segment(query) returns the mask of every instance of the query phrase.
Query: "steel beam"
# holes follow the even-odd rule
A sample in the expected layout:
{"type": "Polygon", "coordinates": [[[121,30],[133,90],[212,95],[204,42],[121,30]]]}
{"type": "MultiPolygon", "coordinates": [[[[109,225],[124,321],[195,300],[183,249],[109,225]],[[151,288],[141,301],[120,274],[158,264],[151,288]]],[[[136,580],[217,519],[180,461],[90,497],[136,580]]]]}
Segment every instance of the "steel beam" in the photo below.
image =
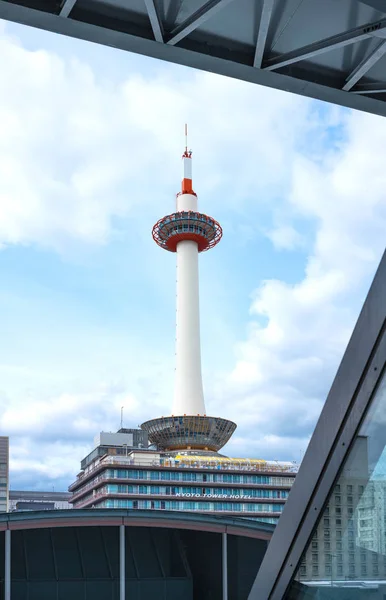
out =
{"type": "Polygon", "coordinates": [[[373,36],[377,32],[386,29],[386,19],[380,21],[361,26],[350,30],[344,33],[336,35],[330,37],[308,45],[298,49],[267,60],[263,66],[264,70],[272,71],[295,63],[301,61],[321,55],[321,54],[359,42],[373,36]]]}
{"type": "Polygon", "coordinates": [[[274,0],[262,0],[262,8],[259,26],[255,51],[254,62],[253,66],[256,68],[261,68],[269,26],[270,21],[273,9],[274,0]]]}
{"type": "Polygon", "coordinates": [[[157,42],[164,43],[164,35],[163,26],[154,0],[144,0],[152,29],[153,31],[154,37],[157,42]]]}
{"type": "Polygon", "coordinates": [[[222,600],[228,600],[228,572],[227,549],[227,534],[225,531],[222,535],[222,600]]]}
{"type": "Polygon", "coordinates": [[[232,1],[233,0],[210,0],[173,30],[171,31],[170,36],[167,42],[170,45],[174,45],[192,32],[232,1]]]}
{"type": "Polygon", "coordinates": [[[342,89],[345,91],[350,91],[353,86],[359,81],[386,52],[386,41],[382,41],[370,54],[370,55],[363,59],[359,64],[346,79],[346,82],[342,89]]]}
{"type": "Polygon", "coordinates": [[[4,600],[11,600],[11,530],[6,528],[5,533],[5,564],[4,587],[4,600]]]}
{"type": "Polygon", "coordinates": [[[119,556],[120,572],[119,570],[120,578],[120,585],[119,600],[125,600],[125,583],[126,579],[125,568],[125,525],[119,525],[119,556]]]}
{"type": "Polygon", "coordinates": [[[294,93],[303,96],[386,117],[386,102],[378,98],[381,94],[370,95],[353,93],[348,94],[340,88],[323,85],[313,73],[309,72],[310,81],[273,71],[253,68],[253,56],[248,64],[215,56],[199,50],[186,49],[180,45],[172,46],[166,43],[161,44],[152,39],[108,28],[104,24],[104,17],[94,15],[95,23],[88,22],[85,14],[82,21],[72,18],[59,18],[58,15],[37,10],[4,0],[0,0],[0,18],[5,20],[78,39],[96,43],[193,68],[276,89],[294,93]]]}
{"type": "Polygon", "coordinates": [[[76,0],[65,0],[62,4],[60,9],[59,16],[66,18],[69,16],[76,2],[76,0]]]}
{"type": "Polygon", "coordinates": [[[386,83],[374,83],[372,84],[363,84],[359,86],[359,87],[352,90],[351,91],[352,94],[362,95],[366,95],[386,93],[386,83]]]}

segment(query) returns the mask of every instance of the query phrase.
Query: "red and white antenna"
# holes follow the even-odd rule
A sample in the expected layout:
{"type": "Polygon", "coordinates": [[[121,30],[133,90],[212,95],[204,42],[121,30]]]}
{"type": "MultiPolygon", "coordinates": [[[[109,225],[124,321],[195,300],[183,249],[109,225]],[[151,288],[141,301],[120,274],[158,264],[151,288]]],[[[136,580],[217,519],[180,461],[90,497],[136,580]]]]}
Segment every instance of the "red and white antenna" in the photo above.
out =
{"type": "Polygon", "coordinates": [[[188,142],[187,144],[188,137],[188,133],[187,124],[185,124],[185,150],[182,156],[183,162],[183,176],[181,194],[195,194],[193,190],[192,183],[192,151],[188,149],[188,142]]]}

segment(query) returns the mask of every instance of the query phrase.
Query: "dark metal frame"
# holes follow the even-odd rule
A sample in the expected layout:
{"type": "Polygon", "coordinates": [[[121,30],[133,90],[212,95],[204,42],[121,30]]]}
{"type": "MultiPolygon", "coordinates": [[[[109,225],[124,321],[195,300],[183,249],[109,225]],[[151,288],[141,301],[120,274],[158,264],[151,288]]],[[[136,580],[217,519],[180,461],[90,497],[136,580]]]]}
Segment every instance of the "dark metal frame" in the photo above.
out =
{"type": "Polygon", "coordinates": [[[327,502],[332,488],[339,474],[360,426],[369,407],[380,379],[386,368],[386,252],[385,252],[341,363],[312,437],[298,474],[249,596],[249,600],[282,600],[297,571],[298,565],[327,502]]]}
{"type": "MultiPolygon", "coordinates": [[[[143,12],[130,11],[130,2],[124,3],[114,11],[109,4],[106,14],[100,12],[103,2],[88,2],[86,7],[75,0],[0,0],[0,18],[42,29],[203,70],[329,102],[379,115],[386,116],[386,82],[368,78],[368,72],[384,55],[386,48],[382,43],[386,35],[385,5],[379,0],[367,0],[361,3],[376,6],[382,16],[377,20],[364,22],[359,26],[335,35],[318,39],[318,26],[314,22],[306,25],[315,28],[315,42],[286,52],[276,53],[271,51],[268,41],[276,11],[286,6],[284,0],[256,0],[256,14],[258,18],[255,45],[233,43],[229,32],[230,39],[205,33],[206,26],[221,17],[223,8],[232,4],[232,0],[208,0],[192,15],[165,31],[167,23],[162,20],[159,0],[143,0],[143,12]],[[328,62],[322,69],[316,64],[321,55],[357,43],[359,50],[359,62],[352,62],[347,71],[339,72],[328,62]],[[367,42],[379,38],[375,49],[368,51],[367,42]]],[[[352,0],[353,11],[359,0],[352,0]]],[[[255,13],[251,11],[252,20],[255,13]]]]}

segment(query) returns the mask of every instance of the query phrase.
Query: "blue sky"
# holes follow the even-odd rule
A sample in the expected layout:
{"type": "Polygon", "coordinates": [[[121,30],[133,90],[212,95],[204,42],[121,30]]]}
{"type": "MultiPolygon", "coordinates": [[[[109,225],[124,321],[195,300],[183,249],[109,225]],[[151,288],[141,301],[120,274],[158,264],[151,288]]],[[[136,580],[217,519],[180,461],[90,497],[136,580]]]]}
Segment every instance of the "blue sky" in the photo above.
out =
{"type": "Polygon", "coordinates": [[[225,232],[219,247],[200,257],[201,317],[204,387],[208,413],[234,419],[239,427],[226,450],[229,455],[298,461],[305,449],[384,248],[386,217],[384,154],[386,147],[386,123],[380,118],[197,71],[23,27],[0,23],[0,49],[5,67],[0,86],[0,305],[1,323],[0,370],[0,431],[11,439],[11,487],[65,489],[78,472],[80,459],[91,449],[95,433],[118,428],[122,405],[127,427],[171,411],[174,367],[175,256],[160,250],[151,239],[152,224],[172,210],[180,182],[184,123],[188,121],[194,160],[194,183],[201,210],[219,220],[225,232]]]}

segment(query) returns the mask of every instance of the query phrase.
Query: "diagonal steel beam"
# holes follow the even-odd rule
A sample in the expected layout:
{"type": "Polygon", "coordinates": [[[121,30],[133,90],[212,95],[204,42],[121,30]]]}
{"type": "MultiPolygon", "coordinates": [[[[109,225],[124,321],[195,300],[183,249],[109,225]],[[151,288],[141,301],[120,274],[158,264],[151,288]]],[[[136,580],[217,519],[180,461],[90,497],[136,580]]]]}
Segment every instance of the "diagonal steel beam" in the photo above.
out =
{"type": "Polygon", "coordinates": [[[162,22],[161,22],[157,8],[154,0],[144,0],[152,29],[153,31],[154,37],[157,42],[164,42],[163,34],[164,35],[162,22]]]}
{"type": "Polygon", "coordinates": [[[382,41],[370,54],[368,57],[364,58],[346,79],[346,82],[342,89],[345,91],[349,91],[371,68],[375,63],[379,61],[382,56],[386,53],[386,41],[382,41]]]}
{"type": "Polygon", "coordinates": [[[167,42],[170,45],[174,45],[184,38],[232,1],[233,0],[210,0],[173,30],[171,31],[170,36],[167,42]]]}
{"type": "Polygon", "coordinates": [[[351,91],[352,94],[363,95],[370,95],[375,94],[386,93],[386,84],[384,83],[373,83],[371,84],[363,84],[359,86],[359,87],[352,90],[351,91]]]}
{"type": "Polygon", "coordinates": [[[372,23],[355,28],[341,34],[335,35],[303,47],[297,50],[267,60],[263,67],[265,70],[272,71],[291,64],[314,57],[319,55],[351,44],[356,43],[373,36],[380,31],[386,29],[386,20],[382,20],[377,22],[372,23]]]}
{"type": "Polygon", "coordinates": [[[261,68],[269,25],[273,9],[274,0],[262,0],[263,3],[262,8],[258,32],[253,66],[257,68],[261,68]]]}
{"type": "Polygon", "coordinates": [[[76,0],[64,0],[61,5],[59,13],[59,16],[64,17],[66,17],[65,18],[69,16],[76,2],[76,0]]]}

